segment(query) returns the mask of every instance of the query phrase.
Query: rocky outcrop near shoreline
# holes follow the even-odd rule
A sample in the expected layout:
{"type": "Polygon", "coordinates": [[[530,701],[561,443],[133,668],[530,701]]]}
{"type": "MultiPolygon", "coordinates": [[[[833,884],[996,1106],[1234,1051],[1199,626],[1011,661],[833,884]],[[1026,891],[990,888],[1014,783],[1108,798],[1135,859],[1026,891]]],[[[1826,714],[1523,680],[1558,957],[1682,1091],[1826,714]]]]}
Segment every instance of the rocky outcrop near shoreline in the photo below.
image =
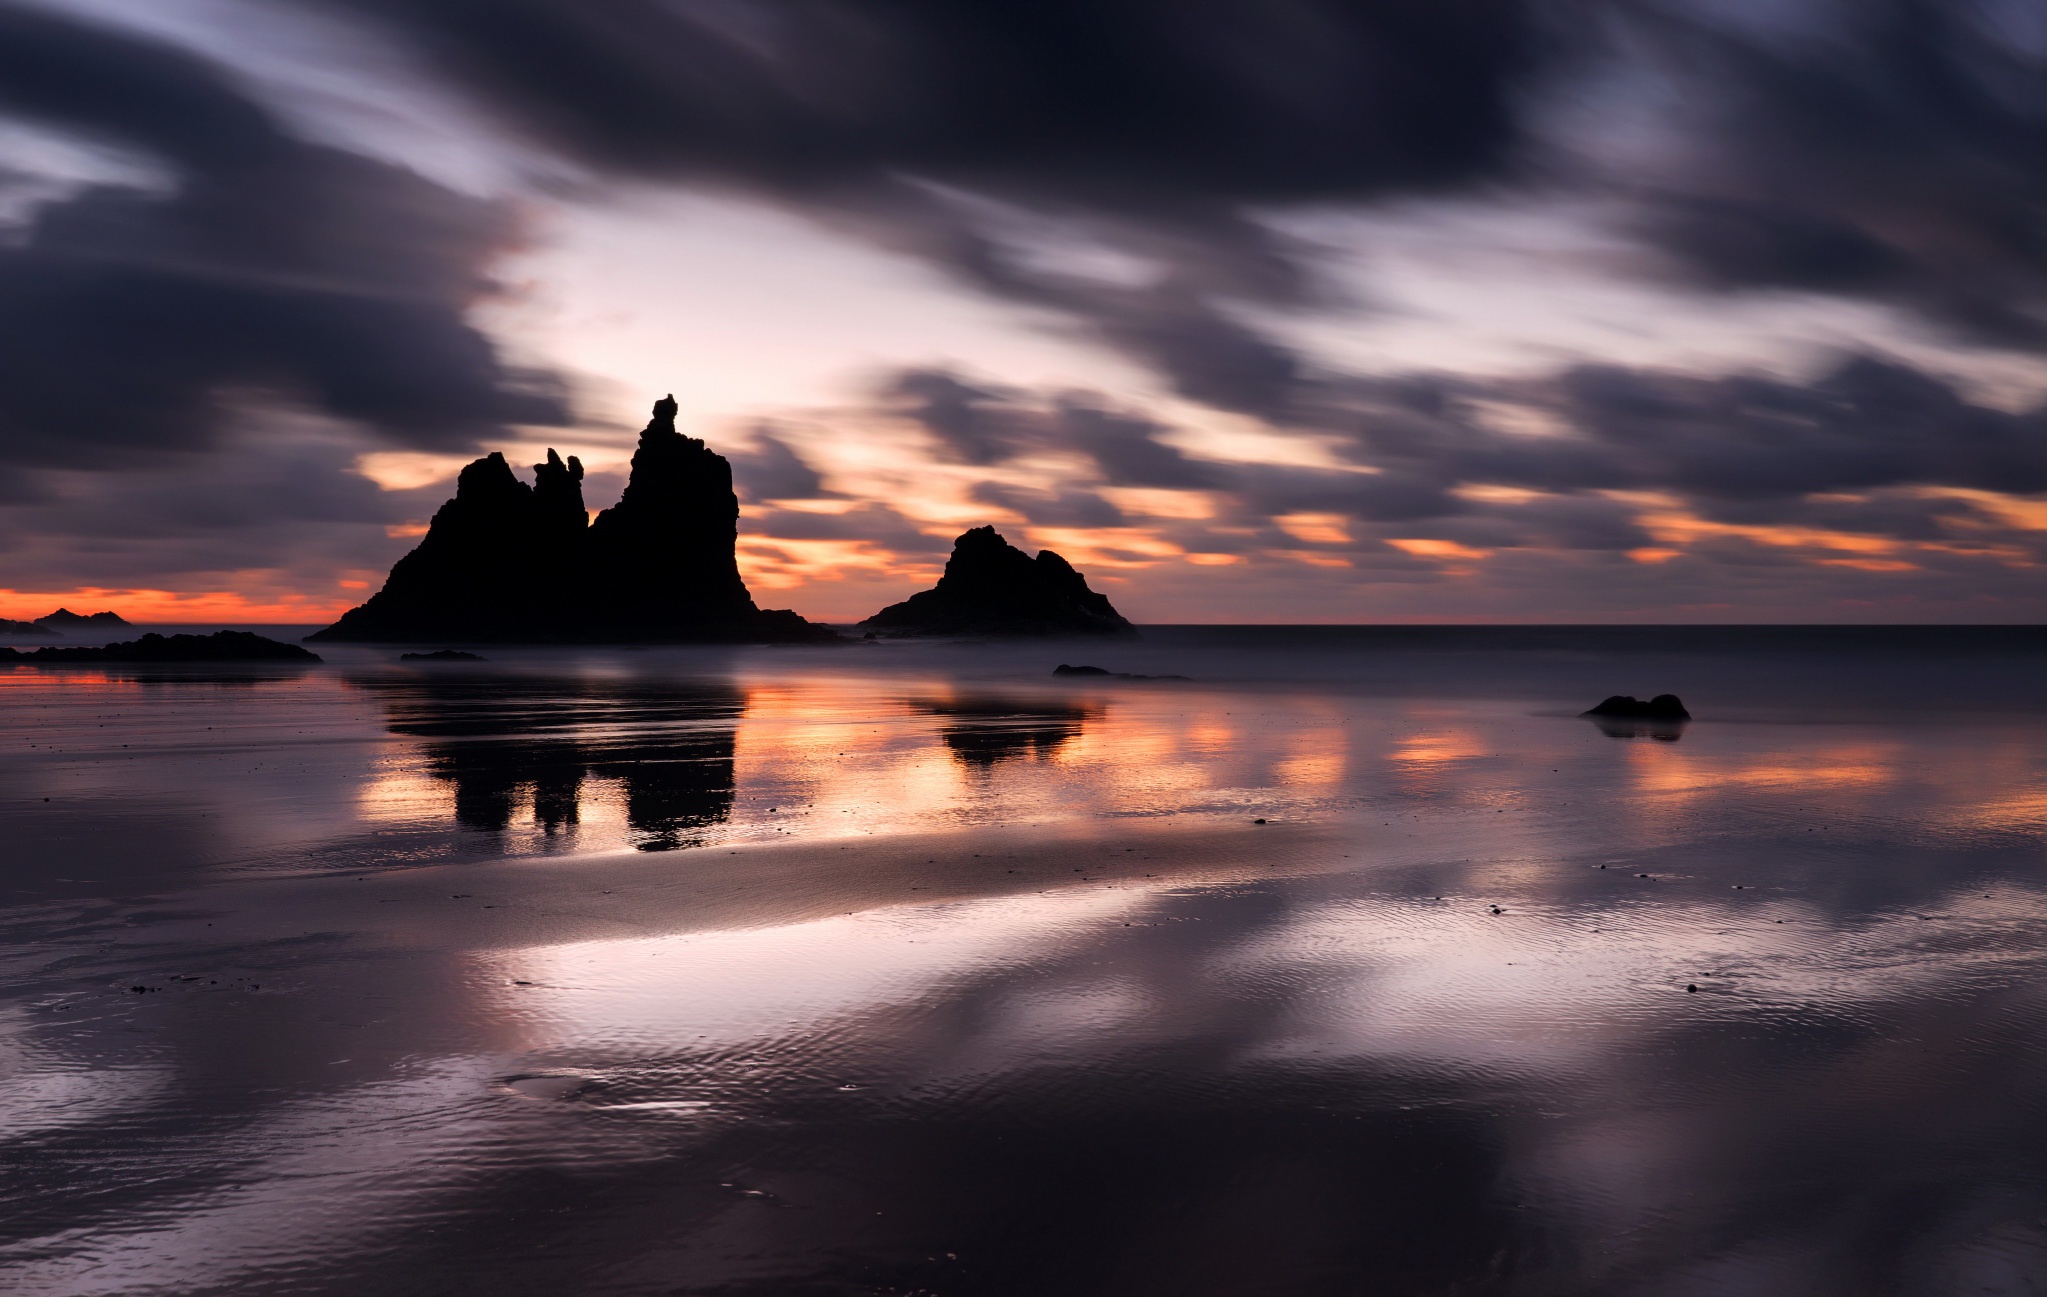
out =
{"type": "Polygon", "coordinates": [[[619,502],[590,521],[582,499],[583,466],[550,450],[528,486],[496,452],[463,468],[454,498],[441,506],[419,546],[399,560],[378,594],[308,640],[333,642],[612,643],[795,642],[836,640],[835,633],[787,611],[758,608],[735,564],[739,509],[728,460],[675,429],[676,402],[665,397],[641,435],[625,491],[619,502]]]}

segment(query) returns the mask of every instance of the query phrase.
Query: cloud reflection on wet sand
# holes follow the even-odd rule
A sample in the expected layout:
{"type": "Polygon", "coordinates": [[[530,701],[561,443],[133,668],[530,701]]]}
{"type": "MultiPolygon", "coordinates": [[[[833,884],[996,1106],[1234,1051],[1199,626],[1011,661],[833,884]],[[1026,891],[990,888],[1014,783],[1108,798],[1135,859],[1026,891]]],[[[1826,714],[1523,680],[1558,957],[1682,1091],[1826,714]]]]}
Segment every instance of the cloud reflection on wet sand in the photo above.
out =
{"type": "Polygon", "coordinates": [[[0,1105],[12,1176],[0,1195],[0,1271],[20,1292],[442,1292],[1133,1294],[1954,1292],[2047,1281],[2041,835],[2047,730],[2021,717],[1920,716],[1787,725],[1701,719],[1675,741],[1611,738],[1547,702],[1195,687],[1053,690],[1025,681],[841,675],[673,679],[646,670],[549,680],[317,676],[245,686],[1,682],[0,812],[35,856],[9,865],[0,1105]],[[84,874],[87,855],[125,869],[115,890],[51,882],[84,874]]]}

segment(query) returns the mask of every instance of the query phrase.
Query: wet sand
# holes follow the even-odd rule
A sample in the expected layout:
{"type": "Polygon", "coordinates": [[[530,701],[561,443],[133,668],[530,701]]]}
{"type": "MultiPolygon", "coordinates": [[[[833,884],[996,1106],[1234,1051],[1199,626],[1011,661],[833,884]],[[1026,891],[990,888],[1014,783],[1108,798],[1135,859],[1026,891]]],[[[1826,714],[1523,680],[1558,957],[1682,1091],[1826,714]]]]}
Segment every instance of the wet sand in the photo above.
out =
{"type": "Polygon", "coordinates": [[[1190,684],[1050,684],[1028,656],[546,655],[466,673],[401,672],[368,655],[305,674],[238,678],[12,674],[0,680],[0,927],[0,1280],[21,1293],[1696,1293],[2024,1291],[2047,1280],[2047,710],[2029,702],[2034,656],[1974,641],[1848,658],[1793,643],[1657,649],[1592,639],[1446,654],[1355,642],[1333,655],[1266,644],[1262,670],[1224,679],[1237,648],[1155,644],[1111,666],[1192,674],[1190,684]],[[1701,719],[1678,733],[1612,737],[1570,710],[1616,690],[1683,692],[1701,719]]]}

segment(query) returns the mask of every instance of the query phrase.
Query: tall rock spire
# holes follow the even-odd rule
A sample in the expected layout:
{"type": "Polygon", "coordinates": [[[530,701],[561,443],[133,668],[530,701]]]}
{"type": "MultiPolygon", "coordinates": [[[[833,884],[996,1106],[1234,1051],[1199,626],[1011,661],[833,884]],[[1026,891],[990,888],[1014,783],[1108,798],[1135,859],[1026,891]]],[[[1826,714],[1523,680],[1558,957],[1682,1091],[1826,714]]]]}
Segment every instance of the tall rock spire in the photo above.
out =
{"type": "Polygon", "coordinates": [[[701,441],[675,430],[676,404],[671,395],[658,402],[633,454],[630,480],[617,504],[599,514],[591,525],[586,548],[594,629],[641,635],[718,635],[718,628],[747,623],[760,615],[735,565],[739,511],[729,463],[701,441]]]}

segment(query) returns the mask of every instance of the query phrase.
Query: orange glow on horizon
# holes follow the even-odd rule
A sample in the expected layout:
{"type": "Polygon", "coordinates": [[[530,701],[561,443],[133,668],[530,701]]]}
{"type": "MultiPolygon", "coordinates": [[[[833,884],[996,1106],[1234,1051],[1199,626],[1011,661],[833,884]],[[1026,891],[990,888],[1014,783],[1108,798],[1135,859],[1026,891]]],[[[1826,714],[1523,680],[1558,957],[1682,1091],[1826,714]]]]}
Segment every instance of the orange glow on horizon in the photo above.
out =
{"type": "Polygon", "coordinates": [[[321,624],[335,620],[358,600],[339,598],[320,599],[296,594],[262,598],[231,591],[179,592],[151,589],[80,587],[62,591],[19,591],[0,588],[0,617],[25,620],[41,617],[61,607],[82,615],[111,610],[130,622],[147,625],[196,623],[321,624]]]}
{"type": "Polygon", "coordinates": [[[936,580],[940,567],[924,561],[905,562],[893,551],[864,540],[796,539],[744,534],[738,539],[736,557],[741,576],[750,589],[779,591],[804,588],[814,583],[840,581],[849,576],[918,580],[928,585],[936,580]]]}

